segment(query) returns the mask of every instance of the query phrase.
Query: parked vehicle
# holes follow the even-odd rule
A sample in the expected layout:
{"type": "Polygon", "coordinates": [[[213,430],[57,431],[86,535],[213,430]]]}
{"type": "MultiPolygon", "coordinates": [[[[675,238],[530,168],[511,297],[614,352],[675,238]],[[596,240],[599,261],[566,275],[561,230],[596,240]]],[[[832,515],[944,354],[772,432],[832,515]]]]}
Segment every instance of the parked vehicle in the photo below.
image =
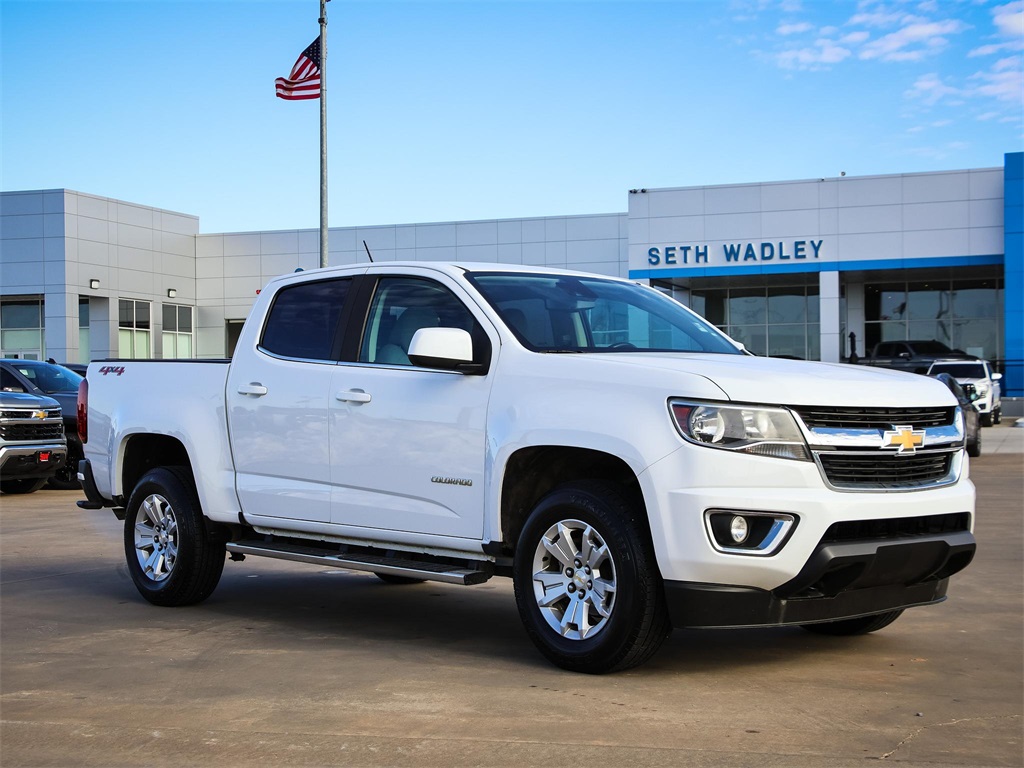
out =
{"type": "Polygon", "coordinates": [[[981,425],[990,426],[1001,423],[1001,384],[1002,374],[993,371],[988,360],[938,360],[929,367],[928,374],[946,373],[952,375],[962,386],[972,385],[978,396],[974,403],[981,415],[981,425]]]}
{"type": "Polygon", "coordinates": [[[981,418],[977,405],[979,396],[972,385],[963,386],[949,373],[943,373],[929,374],[946,385],[956,398],[964,415],[965,429],[965,445],[968,455],[972,457],[980,457],[982,441],[981,418]]]}
{"type": "Polygon", "coordinates": [[[909,340],[907,341],[889,341],[876,344],[869,355],[858,362],[865,365],[891,368],[916,373],[925,374],[934,361],[941,359],[977,360],[977,358],[961,351],[951,349],[941,342],[934,340],[909,340]]]}
{"type": "Polygon", "coordinates": [[[61,366],[76,373],[80,376],[84,378],[87,372],[88,364],[76,363],[62,363],[61,366]]]}
{"type": "Polygon", "coordinates": [[[230,361],[94,361],[81,391],[85,508],[111,507],[123,521],[128,572],[145,600],[168,607],[198,603],[214,591],[226,560],[256,555],[373,572],[390,582],[430,579],[472,586],[499,575],[512,578],[520,615],[531,639],[547,658],[566,669],[595,673],[636,666],[654,654],[672,627],[800,626],[833,636],[872,632],[890,624],[907,608],[942,601],[951,577],[973,559],[974,489],[965,470],[963,413],[947,387],[929,378],[867,368],[752,357],[708,322],[657,290],[623,280],[529,267],[427,263],[385,263],[310,271],[274,279],[259,294],[230,361]]]}
{"type": "Polygon", "coordinates": [[[50,478],[49,483],[52,487],[65,490],[81,488],[77,478],[77,465],[83,456],[82,447],[77,431],[77,402],[78,390],[82,377],[63,366],[37,360],[1,359],[0,364],[0,389],[10,392],[23,392],[52,398],[60,404],[67,438],[68,461],[50,478]]]}
{"type": "Polygon", "coordinates": [[[0,491],[6,494],[32,493],[40,488],[57,472],[65,467],[67,460],[67,448],[60,406],[55,399],[24,393],[0,391],[0,491]]]}

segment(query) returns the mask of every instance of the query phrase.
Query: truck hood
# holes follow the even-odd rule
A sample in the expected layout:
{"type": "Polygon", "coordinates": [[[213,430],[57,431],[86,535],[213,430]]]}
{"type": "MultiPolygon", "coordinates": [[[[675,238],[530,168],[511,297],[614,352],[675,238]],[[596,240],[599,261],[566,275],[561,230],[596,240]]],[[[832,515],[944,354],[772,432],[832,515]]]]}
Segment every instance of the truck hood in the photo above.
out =
{"type": "Polygon", "coordinates": [[[668,385],[674,372],[702,376],[717,385],[731,401],[787,405],[915,407],[956,404],[952,394],[942,383],[921,375],[856,365],[823,363],[741,355],[704,354],[611,353],[592,356],[604,358],[613,364],[647,369],[650,375],[664,375],[668,385]]]}
{"type": "Polygon", "coordinates": [[[60,405],[55,399],[45,396],[38,396],[27,393],[17,393],[4,391],[0,391],[0,407],[11,408],[26,408],[49,409],[55,408],[60,405]]]}

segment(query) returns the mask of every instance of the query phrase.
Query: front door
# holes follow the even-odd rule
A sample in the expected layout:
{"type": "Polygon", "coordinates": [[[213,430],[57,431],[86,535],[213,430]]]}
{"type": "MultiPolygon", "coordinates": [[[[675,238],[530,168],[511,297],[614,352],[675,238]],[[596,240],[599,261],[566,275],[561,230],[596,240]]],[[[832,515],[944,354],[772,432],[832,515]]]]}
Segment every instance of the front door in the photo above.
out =
{"type": "Polygon", "coordinates": [[[468,375],[413,366],[407,357],[409,343],[417,329],[428,326],[464,328],[474,336],[474,359],[489,360],[491,343],[478,320],[454,292],[434,280],[396,276],[379,278],[373,294],[356,362],[338,364],[331,385],[331,452],[334,486],[332,522],[342,525],[479,539],[482,535],[485,488],[485,431],[490,375],[468,375]]]}

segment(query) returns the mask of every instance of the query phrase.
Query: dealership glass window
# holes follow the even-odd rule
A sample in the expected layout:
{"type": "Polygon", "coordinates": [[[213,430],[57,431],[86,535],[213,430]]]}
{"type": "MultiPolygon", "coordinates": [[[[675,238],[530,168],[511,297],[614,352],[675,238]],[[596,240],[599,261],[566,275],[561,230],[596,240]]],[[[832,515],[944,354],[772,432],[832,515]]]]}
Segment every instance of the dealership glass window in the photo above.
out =
{"type": "Polygon", "coordinates": [[[165,359],[193,357],[193,307],[184,305],[164,304],[162,308],[163,325],[162,336],[163,355],[165,359]]]}
{"type": "Polygon", "coordinates": [[[14,357],[24,359],[41,359],[44,348],[43,317],[43,300],[39,298],[21,299],[0,301],[0,352],[6,357],[14,357]]]}
{"type": "Polygon", "coordinates": [[[999,310],[1003,303],[1003,279],[994,277],[982,279],[944,279],[901,283],[871,284],[865,285],[865,349],[868,353],[879,342],[894,340],[937,340],[952,348],[991,360],[1000,359],[1003,339],[1003,320],[999,310]]]}
{"type": "Polygon", "coordinates": [[[774,286],[770,287],[692,290],[690,307],[755,354],[815,360],[820,359],[820,313],[817,288],[813,286],[774,286]]]}
{"type": "Polygon", "coordinates": [[[119,299],[119,319],[118,352],[119,357],[129,359],[145,359],[150,357],[151,341],[150,337],[151,325],[150,317],[151,309],[150,302],[127,299],[119,299]]]}
{"type": "Polygon", "coordinates": [[[79,298],[79,362],[83,362],[88,363],[91,359],[90,334],[90,317],[89,300],[86,298],[79,298]]]}

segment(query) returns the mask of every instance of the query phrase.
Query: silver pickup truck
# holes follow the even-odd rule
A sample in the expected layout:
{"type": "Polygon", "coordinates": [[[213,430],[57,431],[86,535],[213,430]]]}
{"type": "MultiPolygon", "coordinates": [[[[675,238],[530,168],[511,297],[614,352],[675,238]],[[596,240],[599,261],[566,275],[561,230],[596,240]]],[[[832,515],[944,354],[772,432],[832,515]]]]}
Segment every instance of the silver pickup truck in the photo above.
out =
{"type": "Polygon", "coordinates": [[[64,467],[67,460],[67,446],[60,406],[54,399],[23,393],[0,391],[0,491],[6,494],[32,493],[42,487],[46,481],[64,467]]]}

